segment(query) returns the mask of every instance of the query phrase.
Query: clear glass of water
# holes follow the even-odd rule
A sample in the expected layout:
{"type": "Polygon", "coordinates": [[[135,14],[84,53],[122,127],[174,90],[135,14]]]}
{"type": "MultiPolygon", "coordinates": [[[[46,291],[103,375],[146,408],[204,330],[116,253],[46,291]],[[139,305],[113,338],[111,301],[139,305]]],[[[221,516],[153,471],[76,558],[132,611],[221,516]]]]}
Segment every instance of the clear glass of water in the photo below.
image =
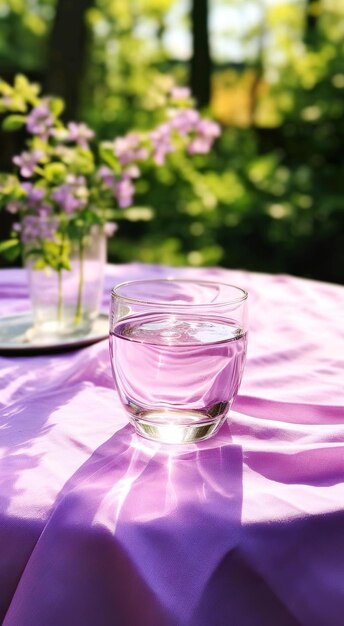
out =
{"type": "Polygon", "coordinates": [[[205,439],[215,434],[223,423],[238,391],[245,362],[247,342],[247,292],[239,287],[217,282],[176,279],[137,280],[120,284],[112,290],[110,318],[110,354],[113,373],[121,402],[137,433],[149,439],[170,443],[187,443],[205,439]]]}

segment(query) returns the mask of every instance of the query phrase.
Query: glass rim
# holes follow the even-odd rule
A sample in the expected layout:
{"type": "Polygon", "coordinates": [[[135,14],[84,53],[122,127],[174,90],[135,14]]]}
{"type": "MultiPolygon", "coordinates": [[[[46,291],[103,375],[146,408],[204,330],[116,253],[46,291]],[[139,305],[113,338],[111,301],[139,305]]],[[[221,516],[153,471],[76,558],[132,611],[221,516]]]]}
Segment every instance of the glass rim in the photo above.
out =
{"type": "Polygon", "coordinates": [[[171,278],[138,279],[125,281],[114,286],[111,290],[111,299],[117,298],[123,301],[140,304],[147,306],[156,306],[170,308],[210,307],[217,307],[241,303],[246,301],[248,297],[248,292],[244,289],[236,285],[220,281],[190,279],[186,278],[171,277],[171,278]],[[138,298],[121,295],[118,291],[121,288],[130,285],[137,285],[145,283],[184,283],[201,284],[207,286],[220,285],[224,287],[231,288],[241,292],[241,296],[223,300],[222,302],[200,303],[180,303],[153,301],[148,299],[138,298]]]}

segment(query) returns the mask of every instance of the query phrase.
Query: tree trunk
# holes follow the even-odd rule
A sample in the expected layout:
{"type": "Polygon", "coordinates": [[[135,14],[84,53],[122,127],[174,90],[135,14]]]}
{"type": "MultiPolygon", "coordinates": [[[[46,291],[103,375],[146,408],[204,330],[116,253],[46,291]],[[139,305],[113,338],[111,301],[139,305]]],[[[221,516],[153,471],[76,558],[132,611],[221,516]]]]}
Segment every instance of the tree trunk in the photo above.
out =
{"type": "Polygon", "coordinates": [[[307,45],[311,45],[315,43],[316,32],[319,14],[318,13],[318,5],[320,4],[320,0],[306,0],[305,33],[304,39],[307,45]]]}
{"type": "Polygon", "coordinates": [[[249,125],[253,127],[256,126],[256,113],[259,101],[259,90],[264,74],[264,41],[266,33],[266,25],[265,20],[261,23],[261,29],[259,35],[257,57],[256,62],[253,68],[253,76],[249,91],[249,102],[248,113],[249,125]]]}
{"type": "Polygon", "coordinates": [[[87,38],[87,27],[85,21],[85,12],[93,5],[93,0],[57,0],[56,12],[49,43],[49,54],[46,79],[44,87],[47,92],[60,96],[66,101],[65,117],[70,120],[77,115],[80,98],[80,86],[85,65],[85,58],[87,38]]]}
{"type": "Polygon", "coordinates": [[[191,61],[190,84],[191,90],[197,102],[200,107],[208,105],[210,101],[211,93],[211,63],[208,28],[208,0],[192,0],[191,16],[193,47],[193,51],[191,61]]]}

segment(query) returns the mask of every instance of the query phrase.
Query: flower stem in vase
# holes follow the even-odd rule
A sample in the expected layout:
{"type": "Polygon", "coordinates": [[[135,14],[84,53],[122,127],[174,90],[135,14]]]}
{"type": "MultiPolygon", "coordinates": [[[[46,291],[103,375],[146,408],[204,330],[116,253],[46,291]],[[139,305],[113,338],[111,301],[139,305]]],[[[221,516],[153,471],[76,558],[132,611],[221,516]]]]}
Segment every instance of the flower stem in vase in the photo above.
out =
{"type": "Polygon", "coordinates": [[[58,269],[58,293],[57,314],[57,319],[59,324],[61,324],[62,320],[62,314],[63,300],[62,279],[62,269],[58,269]]]}
{"type": "Polygon", "coordinates": [[[79,278],[77,300],[76,309],[74,319],[74,324],[80,324],[82,319],[82,296],[84,281],[84,247],[83,240],[80,240],[79,245],[79,278]]]}

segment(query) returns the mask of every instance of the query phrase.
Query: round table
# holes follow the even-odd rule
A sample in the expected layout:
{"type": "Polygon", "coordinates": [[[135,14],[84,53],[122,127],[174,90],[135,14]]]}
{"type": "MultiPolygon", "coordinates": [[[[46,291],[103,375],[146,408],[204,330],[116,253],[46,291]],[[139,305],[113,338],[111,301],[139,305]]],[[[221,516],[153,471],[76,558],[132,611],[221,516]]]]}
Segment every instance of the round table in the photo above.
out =
{"type": "MultiPolygon", "coordinates": [[[[226,423],[215,437],[198,444],[177,447],[148,442],[134,434],[119,403],[110,368],[107,340],[71,352],[33,356],[0,356],[0,620],[6,626],[340,626],[344,619],[344,287],[284,276],[214,268],[194,269],[132,264],[107,267],[103,305],[107,312],[110,288],[123,280],[159,276],[178,276],[226,281],[243,287],[249,291],[250,326],[248,356],[241,389],[226,423]]],[[[1,316],[27,311],[29,304],[24,270],[1,270],[0,275],[1,316]]]]}

